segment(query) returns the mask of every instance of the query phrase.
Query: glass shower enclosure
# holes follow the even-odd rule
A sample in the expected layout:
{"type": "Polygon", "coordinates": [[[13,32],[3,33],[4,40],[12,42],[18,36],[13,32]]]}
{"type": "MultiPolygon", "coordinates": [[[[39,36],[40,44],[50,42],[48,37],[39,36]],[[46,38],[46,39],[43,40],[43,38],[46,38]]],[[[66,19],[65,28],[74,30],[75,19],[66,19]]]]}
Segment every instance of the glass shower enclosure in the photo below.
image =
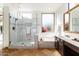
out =
{"type": "Polygon", "coordinates": [[[17,18],[10,15],[10,43],[9,41],[10,45],[10,48],[27,48],[28,49],[33,48],[37,48],[38,47],[38,43],[37,39],[38,41],[37,31],[37,27],[36,18],[33,18],[32,15],[33,15],[32,12],[30,17],[32,18],[29,18],[28,15],[30,15],[26,13],[26,14],[25,18],[22,14],[22,18],[17,18]]]}

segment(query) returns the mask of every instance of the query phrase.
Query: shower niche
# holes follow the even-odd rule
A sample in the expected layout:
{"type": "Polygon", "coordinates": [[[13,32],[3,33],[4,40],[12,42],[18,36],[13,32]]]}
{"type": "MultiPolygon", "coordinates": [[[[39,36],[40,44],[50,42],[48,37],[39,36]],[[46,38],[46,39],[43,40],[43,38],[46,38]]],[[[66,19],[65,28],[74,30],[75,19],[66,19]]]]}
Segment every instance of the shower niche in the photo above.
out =
{"type": "Polygon", "coordinates": [[[27,18],[18,19],[11,17],[10,22],[10,48],[24,48],[28,49],[33,48],[37,48],[38,46],[37,41],[38,43],[37,39],[38,41],[37,30],[37,26],[36,19],[34,18],[31,19],[27,18]]]}

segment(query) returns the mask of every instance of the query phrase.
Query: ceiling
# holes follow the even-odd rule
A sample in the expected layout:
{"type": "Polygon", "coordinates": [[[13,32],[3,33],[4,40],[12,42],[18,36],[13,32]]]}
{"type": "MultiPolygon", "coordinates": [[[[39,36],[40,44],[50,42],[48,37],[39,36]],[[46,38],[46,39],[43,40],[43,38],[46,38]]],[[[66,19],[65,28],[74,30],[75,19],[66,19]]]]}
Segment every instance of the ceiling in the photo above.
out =
{"type": "Polygon", "coordinates": [[[66,3],[11,3],[9,4],[4,4],[8,6],[9,6],[10,10],[18,10],[19,7],[19,11],[50,11],[54,12],[60,8],[61,6],[65,4],[66,3]]]}

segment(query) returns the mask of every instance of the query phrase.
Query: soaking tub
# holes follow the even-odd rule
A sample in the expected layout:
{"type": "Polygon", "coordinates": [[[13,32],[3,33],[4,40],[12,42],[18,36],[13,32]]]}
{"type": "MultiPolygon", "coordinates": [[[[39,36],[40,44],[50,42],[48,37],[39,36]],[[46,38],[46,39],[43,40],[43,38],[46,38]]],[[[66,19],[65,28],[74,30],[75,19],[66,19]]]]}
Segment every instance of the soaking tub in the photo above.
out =
{"type": "Polygon", "coordinates": [[[55,41],[54,37],[42,37],[39,42],[39,48],[55,48],[55,41]]]}

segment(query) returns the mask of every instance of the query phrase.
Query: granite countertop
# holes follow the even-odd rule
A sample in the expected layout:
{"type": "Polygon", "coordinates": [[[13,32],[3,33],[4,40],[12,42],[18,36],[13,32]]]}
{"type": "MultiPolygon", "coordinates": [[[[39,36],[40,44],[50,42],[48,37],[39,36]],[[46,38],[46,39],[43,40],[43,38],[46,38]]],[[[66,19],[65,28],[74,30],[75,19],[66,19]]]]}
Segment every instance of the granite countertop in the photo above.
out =
{"type": "Polygon", "coordinates": [[[79,48],[79,42],[72,40],[72,38],[68,38],[64,36],[58,36],[56,37],[60,38],[65,41],[79,48]]]}

